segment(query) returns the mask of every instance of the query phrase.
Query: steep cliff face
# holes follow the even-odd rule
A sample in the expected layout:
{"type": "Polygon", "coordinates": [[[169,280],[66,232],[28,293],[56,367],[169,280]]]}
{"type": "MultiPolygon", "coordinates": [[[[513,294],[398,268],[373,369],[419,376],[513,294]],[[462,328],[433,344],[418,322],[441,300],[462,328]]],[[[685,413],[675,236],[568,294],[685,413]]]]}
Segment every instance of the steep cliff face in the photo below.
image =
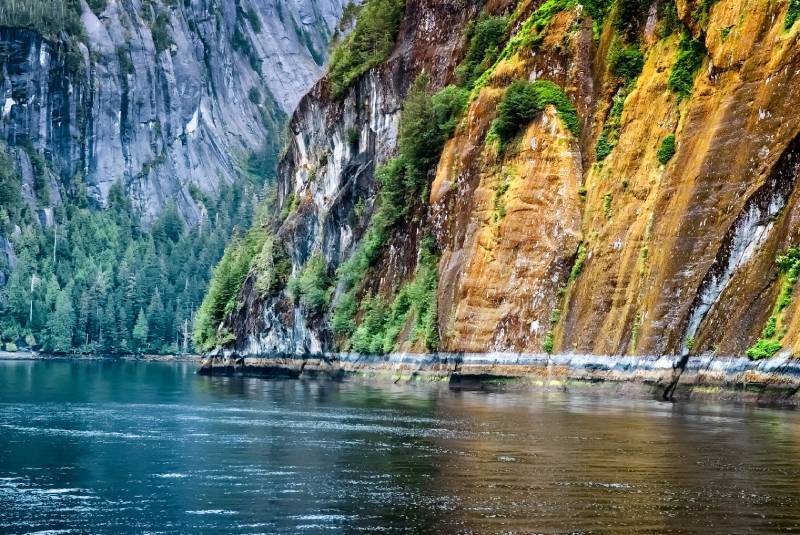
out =
{"type": "Polygon", "coordinates": [[[393,57],[359,79],[342,101],[330,97],[324,80],[304,101],[292,121],[292,141],[280,168],[280,201],[289,217],[274,224],[298,278],[315,255],[321,255],[333,281],[329,304],[309,310],[291,291],[256,292],[254,268],[238,299],[239,309],[222,325],[236,335],[231,348],[248,353],[316,351],[353,348],[354,338],[330,329],[348,291],[340,266],[356,252],[380,200],[373,169],[397,153],[397,129],[409,85],[421,71],[429,75],[431,92],[463,79],[454,67],[469,60],[470,39],[480,12],[505,16],[497,54],[484,57],[484,74],[468,85],[469,99],[429,178],[428,196],[395,223],[356,291],[355,328],[383,321],[384,350],[429,350],[416,333],[413,307],[394,330],[385,326],[395,319],[402,286],[412,280],[421,263],[423,236],[433,235],[437,260],[436,329],[438,348],[450,351],[571,352],[605,354],[680,354],[709,352],[760,357],[797,349],[800,320],[791,292],[800,271],[796,180],[800,174],[800,121],[794,109],[800,95],[800,26],[795,3],[750,0],[618,2],[545,1],[454,3],[408,1],[393,57]],[[517,82],[553,82],[567,94],[577,118],[569,121],[567,106],[556,97],[546,99],[507,143],[497,141],[495,122],[517,82]],[[386,303],[378,315],[374,298],[386,303]]]}
{"type": "Polygon", "coordinates": [[[52,181],[60,180],[69,187],[77,180],[84,180],[92,197],[105,205],[111,185],[121,182],[148,220],[156,215],[170,202],[175,202],[189,223],[197,221],[199,208],[190,193],[191,185],[213,195],[221,182],[231,183],[243,167],[251,150],[274,154],[281,145],[280,125],[320,73],[345,0],[237,1],[196,0],[191,2],[112,0],[93,10],[83,1],[78,2],[83,35],[60,34],[43,36],[36,30],[0,27],[0,134],[11,146],[30,145],[49,156],[55,171],[52,181]]]}

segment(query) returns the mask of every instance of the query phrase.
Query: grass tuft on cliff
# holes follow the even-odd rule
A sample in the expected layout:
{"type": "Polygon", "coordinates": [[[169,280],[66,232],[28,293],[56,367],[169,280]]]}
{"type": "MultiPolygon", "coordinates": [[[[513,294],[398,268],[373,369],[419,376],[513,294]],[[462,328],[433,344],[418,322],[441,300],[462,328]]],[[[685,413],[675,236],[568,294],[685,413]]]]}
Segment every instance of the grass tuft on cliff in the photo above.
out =
{"type": "Polygon", "coordinates": [[[522,130],[533,119],[544,110],[547,105],[552,105],[556,107],[559,117],[569,131],[577,137],[581,133],[576,110],[561,87],[549,81],[536,81],[531,83],[524,81],[516,81],[508,88],[504,97],[498,107],[498,115],[493,124],[490,135],[495,136],[499,139],[502,147],[518,135],[522,130]]]}
{"type": "Polygon", "coordinates": [[[353,32],[333,50],[329,75],[331,94],[339,99],[358,77],[387,59],[393,50],[405,7],[405,0],[369,0],[360,10],[353,32]]]}

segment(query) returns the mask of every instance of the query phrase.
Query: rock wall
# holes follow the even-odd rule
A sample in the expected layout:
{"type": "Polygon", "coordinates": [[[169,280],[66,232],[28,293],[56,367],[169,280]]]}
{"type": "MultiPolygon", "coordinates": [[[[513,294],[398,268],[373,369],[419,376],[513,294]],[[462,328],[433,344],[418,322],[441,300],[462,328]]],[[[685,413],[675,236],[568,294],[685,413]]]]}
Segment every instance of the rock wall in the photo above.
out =
{"type": "Polygon", "coordinates": [[[194,0],[186,2],[131,0],[110,0],[102,11],[94,12],[81,0],[84,36],[50,36],[46,39],[30,29],[0,28],[0,135],[12,147],[29,143],[49,156],[56,179],[68,184],[84,179],[91,195],[102,205],[113,183],[121,182],[147,219],[156,216],[167,202],[175,202],[190,223],[198,219],[198,208],[190,194],[190,184],[212,195],[221,182],[233,182],[250,152],[264,148],[275,152],[282,145],[281,124],[322,71],[329,45],[346,0],[236,0],[194,0]],[[70,55],[65,43],[76,44],[70,55]]]}
{"type": "MultiPolygon", "coordinates": [[[[486,83],[474,93],[458,129],[445,147],[431,184],[429,201],[396,228],[364,286],[387,298],[413,274],[421,234],[433,232],[439,249],[438,332],[446,351],[555,352],[608,355],[742,355],[760,336],[788,279],[776,266],[776,256],[799,242],[797,177],[800,173],[800,118],[795,109],[800,97],[800,23],[786,29],[787,1],[721,0],[712,3],[675,1],[678,30],[661,34],[668,2],[654,0],[637,30],[636,41],[643,54],[643,68],[624,96],[616,141],[606,159],[598,159],[596,148],[622,84],[612,72],[610,54],[621,32],[613,25],[614,7],[601,25],[594,22],[580,3],[566,1],[538,32],[491,67],[486,83]],[[499,102],[513,80],[551,80],[565,89],[578,113],[582,134],[573,136],[550,105],[530,123],[512,148],[499,153],[485,140],[499,102]],[[682,52],[681,40],[694,38],[704,49],[690,94],[681,99],[668,81],[682,52]],[[675,154],[665,163],[659,162],[659,150],[668,136],[675,135],[675,154]]],[[[405,19],[393,58],[364,76],[341,102],[330,99],[323,80],[303,102],[292,121],[292,142],[280,168],[281,204],[299,200],[299,208],[279,228],[297,273],[310,256],[321,251],[331,274],[351,253],[369,219],[377,188],[371,171],[396,150],[396,127],[405,91],[416,73],[427,70],[435,90],[455,80],[453,70],[464,55],[464,30],[482,9],[515,17],[509,37],[525,32],[524,20],[559,2],[444,2],[408,1],[405,19]],[[357,199],[368,198],[363,218],[349,216],[357,199]],[[349,146],[345,134],[354,128],[359,131],[359,146],[349,146]]],[[[330,312],[312,313],[295,304],[286,293],[262,300],[247,283],[240,297],[241,308],[229,323],[238,338],[231,348],[243,353],[328,351],[341,346],[329,331],[330,312]]],[[[781,310],[776,335],[784,355],[795,351],[800,341],[796,298],[781,310]]],[[[396,347],[408,349],[413,344],[406,329],[396,347]]]]}

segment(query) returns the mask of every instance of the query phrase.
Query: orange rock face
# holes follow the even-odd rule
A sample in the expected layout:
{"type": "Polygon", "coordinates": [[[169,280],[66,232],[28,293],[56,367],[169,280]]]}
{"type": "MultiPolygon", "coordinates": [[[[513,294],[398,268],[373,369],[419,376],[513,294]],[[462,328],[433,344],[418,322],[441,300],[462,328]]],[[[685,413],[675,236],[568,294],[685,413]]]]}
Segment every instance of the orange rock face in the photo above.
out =
{"type": "MultiPolygon", "coordinates": [[[[668,354],[686,351],[741,354],[758,338],[773,307],[782,282],[775,265],[776,255],[799,240],[797,174],[790,152],[800,149],[800,113],[800,25],[784,30],[785,4],[778,2],[722,0],[713,5],[704,26],[707,54],[697,75],[691,97],[680,100],[667,84],[679,50],[680,34],[644,39],[645,67],[625,100],[618,143],[603,163],[594,162],[594,147],[610,105],[606,57],[613,32],[607,28],[599,42],[588,45],[579,31],[565,38],[580,18],[575,12],[558,14],[549,27],[541,53],[520,52],[497,66],[489,83],[472,104],[465,122],[444,151],[431,192],[433,222],[440,226],[444,252],[440,268],[439,317],[446,348],[454,351],[541,350],[544,336],[552,329],[556,351],[608,354],[668,354]],[[567,88],[587,129],[578,141],[565,130],[551,108],[528,127],[516,148],[498,156],[482,144],[503,90],[513,80],[537,77],[552,79],[567,88]],[[656,158],[663,139],[674,133],[677,153],[665,166],[656,158]],[[567,279],[580,243],[587,253],[583,267],[574,283],[567,279]],[[558,42],[564,62],[551,52],[558,42]]],[[[792,305],[783,315],[783,347],[792,349],[800,329],[792,305]]],[[[695,4],[681,1],[678,14],[688,21],[695,4]]]]}

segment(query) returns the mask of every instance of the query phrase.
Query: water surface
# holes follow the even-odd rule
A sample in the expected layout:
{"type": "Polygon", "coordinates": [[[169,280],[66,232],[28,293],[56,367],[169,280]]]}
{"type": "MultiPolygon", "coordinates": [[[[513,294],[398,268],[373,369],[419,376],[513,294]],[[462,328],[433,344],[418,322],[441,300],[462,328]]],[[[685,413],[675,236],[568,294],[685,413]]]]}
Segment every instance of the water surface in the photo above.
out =
{"type": "Polygon", "coordinates": [[[73,533],[377,533],[770,533],[800,531],[800,413],[748,407],[660,403],[646,400],[610,399],[590,392],[458,393],[437,385],[412,386],[198,377],[193,364],[55,361],[0,362],[0,533],[22,533],[51,530],[73,533]]]}

